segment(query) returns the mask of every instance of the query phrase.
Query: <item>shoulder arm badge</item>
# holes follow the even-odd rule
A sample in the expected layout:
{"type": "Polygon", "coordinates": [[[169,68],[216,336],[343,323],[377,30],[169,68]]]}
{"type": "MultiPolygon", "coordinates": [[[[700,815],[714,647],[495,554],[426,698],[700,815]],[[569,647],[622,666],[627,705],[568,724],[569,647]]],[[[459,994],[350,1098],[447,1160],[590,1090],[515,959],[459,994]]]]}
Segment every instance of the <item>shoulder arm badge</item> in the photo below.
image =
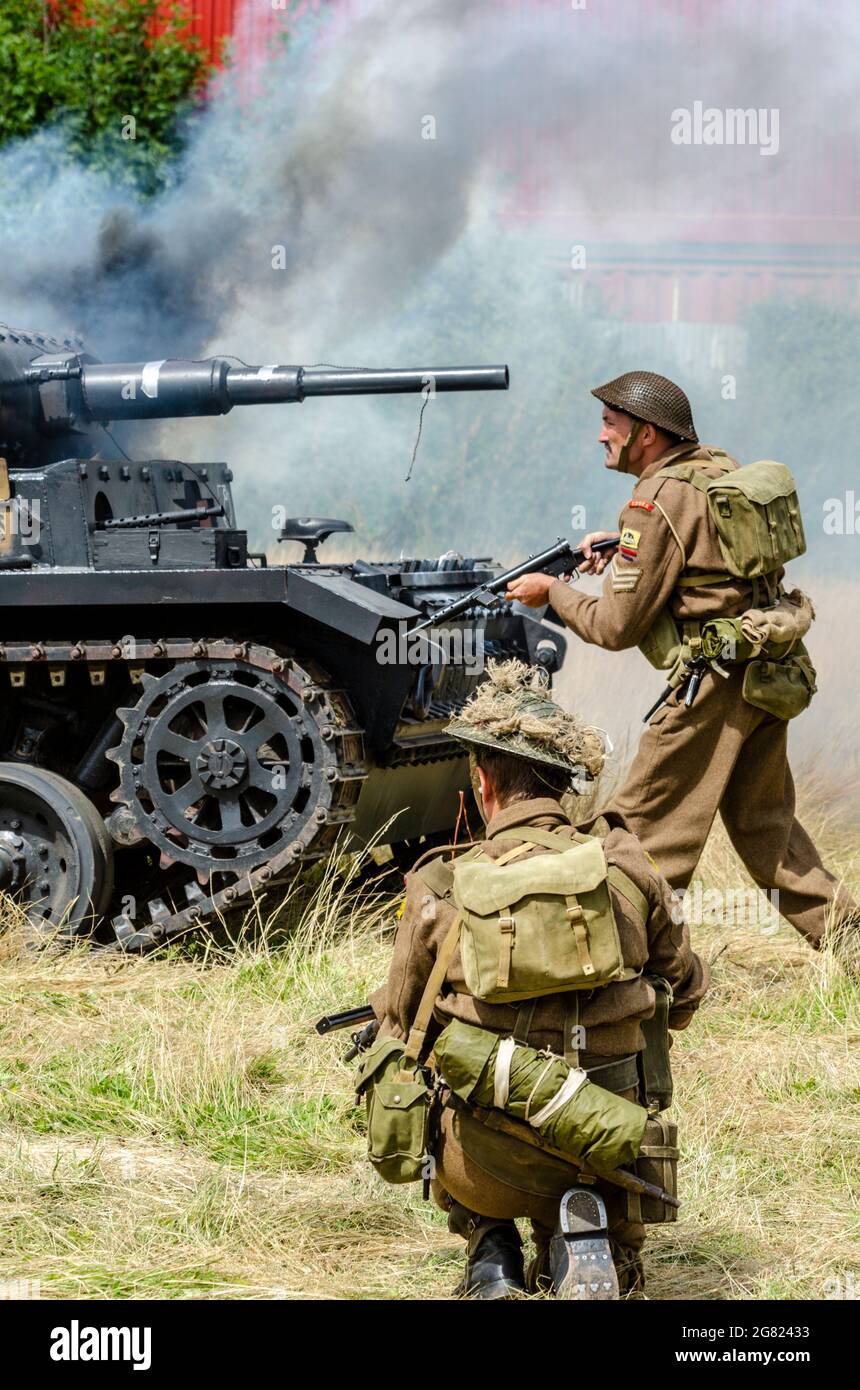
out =
{"type": "Polygon", "coordinates": [[[626,505],[627,508],[641,509],[645,511],[650,512],[654,510],[654,503],[648,500],[637,498],[632,498],[626,505]]]}
{"type": "Polygon", "coordinates": [[[621,534],[619,544],[619,552],[624,559],[633,561],[637,558],[639,546],[641,538],[641,532],[629,527],[625,527],[621,534]]]}

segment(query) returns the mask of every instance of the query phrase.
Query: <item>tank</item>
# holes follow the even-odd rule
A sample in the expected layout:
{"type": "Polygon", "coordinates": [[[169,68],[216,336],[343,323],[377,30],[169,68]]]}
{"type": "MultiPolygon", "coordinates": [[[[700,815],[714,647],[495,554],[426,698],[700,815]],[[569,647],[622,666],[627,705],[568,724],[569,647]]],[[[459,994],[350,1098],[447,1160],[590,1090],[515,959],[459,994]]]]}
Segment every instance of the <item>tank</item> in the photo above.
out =
{"type": "Polygon", "coordinates": [[[38,932],[64,939],[87,934],[109,948],[143,952],[242,908],[339,846],[346,850],[387,842],[399,863],[449,836],[467,780],[463,751],[443,730],[479,681],[486,656],[517,657],[552,671],[563,658],[564,639],[527,608],[477,603],[454,621],[410,639],[413,627],[500,572],[488,556],[328,563],[319,553],[330,535],[353,530],[348,520],[316,517],[287,518],[281,532],[283,564],[251,551],[235,512],[228,464],[130,457],[111,438],[111,422],[224,414],[235,406],[273,405],[322,396],[508,389],[506,366],[412,370],[312,370],[287,365],[251,367],[222,358],[103,364],[79,343],[0,326],[0,684],[0,889],[17,900],[38,932]]]}

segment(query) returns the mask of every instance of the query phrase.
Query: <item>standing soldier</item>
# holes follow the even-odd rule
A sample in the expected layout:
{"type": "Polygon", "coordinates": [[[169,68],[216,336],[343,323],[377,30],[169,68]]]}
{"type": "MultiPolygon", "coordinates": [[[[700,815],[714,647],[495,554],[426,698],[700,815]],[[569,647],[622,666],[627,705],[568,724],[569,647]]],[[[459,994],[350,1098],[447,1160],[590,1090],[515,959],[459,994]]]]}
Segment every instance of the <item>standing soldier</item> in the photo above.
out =
{"type": "MultiPolygon", "coordinates": [[[[599,776],[604,756],[601,736],[548,698],[536,672],[515,661],[489,664],[488,678],[449,728],[466,746],[486,839],[457,857],[419,860],[410,875],[387,984],[372,999],[380,1026],[374,1051],[365,1056],[362,1088],[368,1088],[398,1038],[420,1064],[442,1053],[441,1032],[459,1026],[489,1046],[505,1038],[509,1050],[535,1048],[539,1075],[554,1064],[573,1082],[591,1080],[608,1103],[630,1113],[637,1099],[651,1113],[640,1156],[652,1151],[661,1163],[673,1150],[674,1128],[658,1116],[671,1100],[667,1028],[685,1029],[707,990],[707,969],[695,954],[673,894],[618,815],[575,829],[558,800],[563,793],[599,776]],[[476,938],[457,936],[466,900],[458,875],[464,867],[493,877],[494,898],[486,928],[497,935],[487,990],[467,980],[476,938]],[[566,874],[558,933],[547,916],[529,928],[530,874],[543,912],[551,899],[553,874],[566,874]],[[541,961],[534,998],[515,978],[531,939],[541,961]],[[609,941],[617,953],[612,971],[601,977],[600,958],[609,941]],[[507,882],[515,885],[516,917],[503,915],[507,882]],[[498,990],[497,967],[514,1001],[498,990]],[[566,975],[565,951],[573,954],[572,975],[566,975]]],[[[449,1228],[467,1241],[466,1272],[459,1293],[478,1300],[513,1297],[527,1290],[516,1217],[531,1219],[536,1249],[527,1284],[529,1292],[552,1289],[564,1298],[609,1298],[641,1288],[644,1222],[674,1219],[666,1208],[591,1176],[585,1189],[578,1168],[498,1128],[503,1098],[497,1082],[487,1110],[462,1101],[463,1087],[444,1090],[433,1153],[433,1198],[449,1215],[449,1228]]],[[[399,1168],[406,1146],[398,1106],[413,1106],[415,1090],[398,1080],[374,1115],[390,1124],[397,1151],[393,1181],[412,1181],[399,1168]]],[[[540,1115],[520,1127],[536,1137],[540,1115]]]]}
{"type": "MultiPolygon", "coordinates": [[[[759,888],[778,891],[779,910],[815,948],[820,948],[827,928],[837,947],[857,949],[857,934],[838,931],[856,922],[857,905],[824,866],[811,839],[795,816],[795,789],[787,758],[787,721],[807,706],[815,689],[814,672],[801,640],[813,617],[810,603],[799,591],[783,591],[784,564],[806,548],[793,481],[785,466],[768,461],[743,467],[721,450],[699,444],[686,394],[670,380],[650,372],[634,370],[592,391],[604,405],[600,438],[606,453],[606,468],[633,475],[632,495],[619,516],[619,548],[592,558],[587,570],[598,573],[610,565],[601,596],[586,595],[547,575],[527,575],[513,583],[507,596],[536,607],[548,603],[581,639],[615,652],[638,645],[654,666],[667,671],[671,692],[650,720],[626,780],[613,802],[675,889],[687,889],[718,810],[733,845],[759,888]]],[[[587,547],[607,533],[594,533],[585,538],[587,547]]]]}

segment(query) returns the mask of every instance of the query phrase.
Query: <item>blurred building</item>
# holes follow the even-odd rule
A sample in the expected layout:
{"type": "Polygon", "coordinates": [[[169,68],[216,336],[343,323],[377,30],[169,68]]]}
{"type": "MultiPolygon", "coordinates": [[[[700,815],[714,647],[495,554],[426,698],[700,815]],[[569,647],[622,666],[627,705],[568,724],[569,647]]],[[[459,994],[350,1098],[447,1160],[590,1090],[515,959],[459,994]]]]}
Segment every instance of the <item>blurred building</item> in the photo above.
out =
{"type": "MultiPolygon", "coordinates": [[[[728,354],[734,361],[743,350],[743,333],[736,328],[748,307],[768,298],[810,295],[829,303],[860,308],[860,218],[858,214],[858,147],[848,131],[821,130],[814,158],[805,160],[802,169],[769,168],[766,188],[760,183],[752,197],[743,182],[723,188],[706,218],[685,207],[631,207],[607,236],[583,209],[560,202],[558,171],[561,153],[575,170],[581,133],[571,118],[557,131],[535,136],[529,122],[514,119],[505,126],[501,158],[508,176],[503,221],[512,228],[528,229],[535,237],[539,255],[556,268],[566,296],[575,308],[589,296],[593,312],[622,320],[644,349],[660,345],[697,367],[720,367],[728,354]],[[584,242],[588,271],[576,266],[576,247],[584,242]]],[[[658,26],[668,24],[693,58],[711,44],[726,46],[735,19],[744,36],[760,37],[765,52],[787,40],[783,0],[719,0],[549,0],[487,0],[527,28],[541,9],[588,10],[587,22],[604,43],[640,47],[653,40],[658,26]]],[[[185,0],[194,33],[219,63],[228,41],[233,59],[253,82],[253,72],[292,27],[313,14],[347,21],[358,0],[185,0]]],[[[810,81],[826,80],[826,74],[810,73],[810,81]]],[[[836,8],[853,0],[830,0],[836,8]]]]}

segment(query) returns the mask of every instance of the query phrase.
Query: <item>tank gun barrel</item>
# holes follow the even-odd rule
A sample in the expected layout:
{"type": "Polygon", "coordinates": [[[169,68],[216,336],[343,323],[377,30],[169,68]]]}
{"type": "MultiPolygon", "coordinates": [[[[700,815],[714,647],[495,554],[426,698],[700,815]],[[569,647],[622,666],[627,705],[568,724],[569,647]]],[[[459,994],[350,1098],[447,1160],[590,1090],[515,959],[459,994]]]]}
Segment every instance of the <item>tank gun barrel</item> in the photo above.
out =
{"type": "Polygon", "coordinates": [[[38,388],[65,381],[69,398],[78,395],[76,416],[92,421],[168,418],[225,414],[235,406],[301,401],[310,396],[361,395],[508,389],[508,366],[490,366],[384,370],[240,365],[219,357],[199,361],[179,360],[103,364],[74,358],[63,361],[38,359],[25,370],[25,382],[38,388]]]}
{"type": "Polygon", "coordinates": [[[287,399],[296,400],[317,396],[418,393],[426,389],[432,391],[466,391],[507,389],[509,379],[508,366],[481,366],[435,369],[385,369],[381,370],[329,368],[325,369],[289,367],[230,369],[228,385],[232,404],[253,404],[287,399]],[[295,394],[282,395],[289,373],[295,375],[295,394]]]}

